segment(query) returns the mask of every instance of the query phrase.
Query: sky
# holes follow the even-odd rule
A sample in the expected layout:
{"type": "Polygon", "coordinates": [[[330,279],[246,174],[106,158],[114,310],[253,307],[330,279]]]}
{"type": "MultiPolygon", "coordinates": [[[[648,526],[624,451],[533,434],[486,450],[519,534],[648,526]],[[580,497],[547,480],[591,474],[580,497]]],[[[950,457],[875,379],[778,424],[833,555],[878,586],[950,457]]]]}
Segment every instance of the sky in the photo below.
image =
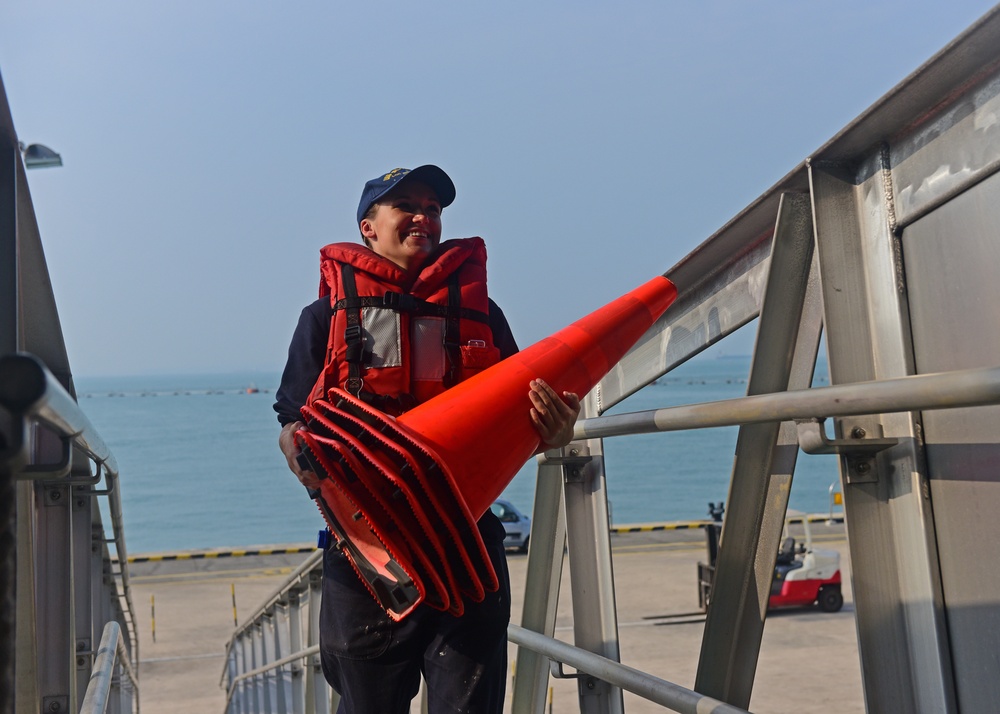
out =
{"type": "MultiPolygon", "coordinates": [[[[226,0],[124,1],[6,0],[0,10],[0,70],[20,140],[47,145],[63,155],[63,167],[31,170],[28,177],[72,369],[77,376],[281,371],[298,312],[318,294],[318,251],[325,243],[358,240],[355,211],[364,181],[393,168],[435,163],[457,183],[457,201],[444,212],[444,238],[482,235],[489,249],[490,293],[504,310],[523,348],[671,267],[991,8],[992,2],[719,0],[436,2],[432,3],[226,0]]],[[[749,353],[754,336],[746,329],[716,348],[732,353],[749,353]]]]}

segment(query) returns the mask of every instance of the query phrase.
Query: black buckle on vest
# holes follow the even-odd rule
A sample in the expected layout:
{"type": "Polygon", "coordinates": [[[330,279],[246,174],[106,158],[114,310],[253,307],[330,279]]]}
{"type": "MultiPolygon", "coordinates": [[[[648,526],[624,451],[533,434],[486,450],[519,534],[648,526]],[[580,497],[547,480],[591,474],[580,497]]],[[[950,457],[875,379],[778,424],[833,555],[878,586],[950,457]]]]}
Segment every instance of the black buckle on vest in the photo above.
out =
{"type": "Polygon", "coordinates": [[[345,359],[348,363],[361,362],[363,351],[362,329],[360,325],[350,325],[345,328],[345,340],[346,344],[345,359]]]}
{"type": "Polygon", "coordinates": [[[408,294],[391,291],[386,291],[382,299],[382,307],[390,309],[399,312],[415,312],[422,301],[408,294]]]}

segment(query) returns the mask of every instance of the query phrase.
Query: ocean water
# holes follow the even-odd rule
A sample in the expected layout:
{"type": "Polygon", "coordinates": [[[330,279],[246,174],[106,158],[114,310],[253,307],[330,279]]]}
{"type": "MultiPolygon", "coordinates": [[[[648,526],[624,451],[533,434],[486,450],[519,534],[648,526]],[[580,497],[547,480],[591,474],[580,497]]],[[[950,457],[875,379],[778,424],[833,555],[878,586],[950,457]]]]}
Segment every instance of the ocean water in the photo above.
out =
{"type": "MultiPolygon", "coordinates": [[[[119,463],[127,549],[130,554],[184,549],[312,542],[324,524],[318,510],[291,473],[277,447],[278,426],[272,407],[279,374],[246,373],[226,375],[198,375],[76,379],[79,403],[111,449],[119,463]],[[260,392],[246,393],[251,384],[260,392]]],[[[708,503],[726,500],[738,428],[728,428],[619,437],[604,440],[611,517],[614,525],[706,518],[708,503]]],[[[744,396],[750,358],[695,359],[629,398],[611,412],[617,413],[744,396]]],[[[829,512],[829,486],[838,479],[836,457],[799,455],[789,507],[813,513],[829,512]]],[[[534,498],[535,462],[531,459],[508,486],[503,495],[529,514],[534,498]]],[[[818,369],[816,385],[825,384],[825,371],[818,369]]]]}

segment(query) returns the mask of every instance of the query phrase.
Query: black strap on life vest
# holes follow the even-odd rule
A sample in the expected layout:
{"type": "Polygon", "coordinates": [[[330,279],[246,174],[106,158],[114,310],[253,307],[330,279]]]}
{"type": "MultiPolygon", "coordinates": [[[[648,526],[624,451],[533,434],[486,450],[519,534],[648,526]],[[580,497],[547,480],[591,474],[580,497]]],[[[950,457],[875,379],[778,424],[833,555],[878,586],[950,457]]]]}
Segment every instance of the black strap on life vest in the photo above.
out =
{"type": "MultiPolygon", "coordinates": [[[[356,396],[360,393],[363,382],[361,375],[361,370],[364,354],[364,344],[361,320],[361,305],[351,305],[346,312],[346,325],[344,337],[346,347],[345,360],[348,364],[348,377],[345,387],[348,392],[356,396]]],[[[354,270],[351,265],[344,264],[341,271],[345,295],[349,302],[357,302],[357,291],[354,270]]]]}
{"type": "Polygon", "coordinates": [[[458,382],[459,370],[461,363],[460,336],[460,323],[461,295],[457,271],[448,278],[448,302],[444,325],[443,340],[443,346],[447,361],[448,367],[443,380],[445,388],[450,388],[458,382]]]}
{"type": "MultiPolygon", "coordinates": [[[[388,291],[383,296],[351,297],[342,298],[333,304],[333,311],[366,308],[383,308],[408,313],[415,316],[448,318],[453,309],[450,305],[442,305],[431,303],[407,294],[388,291]]],[[[458,318],[470,320],[490,325],[488,313],[464,307],[459,307],[457,312],[458,318]]]]}

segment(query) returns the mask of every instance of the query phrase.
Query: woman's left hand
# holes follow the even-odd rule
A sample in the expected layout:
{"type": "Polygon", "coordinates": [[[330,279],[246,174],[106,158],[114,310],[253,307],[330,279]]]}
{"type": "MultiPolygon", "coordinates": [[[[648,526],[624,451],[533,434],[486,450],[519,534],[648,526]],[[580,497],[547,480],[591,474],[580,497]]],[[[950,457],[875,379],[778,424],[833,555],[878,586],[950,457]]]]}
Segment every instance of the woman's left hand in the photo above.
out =
{"type": "Polygon", "coordinates": [[[533,406],[530,410],[530,417],[540,436],[542,442],[539,448],[539,452],[563,447],[572,441],[575,423],[579,415],[581,407],[579,395],[564,391],[561,398],[547,383],[540,379],[534,379],[529,384],[529,398],[533,406]]]}

